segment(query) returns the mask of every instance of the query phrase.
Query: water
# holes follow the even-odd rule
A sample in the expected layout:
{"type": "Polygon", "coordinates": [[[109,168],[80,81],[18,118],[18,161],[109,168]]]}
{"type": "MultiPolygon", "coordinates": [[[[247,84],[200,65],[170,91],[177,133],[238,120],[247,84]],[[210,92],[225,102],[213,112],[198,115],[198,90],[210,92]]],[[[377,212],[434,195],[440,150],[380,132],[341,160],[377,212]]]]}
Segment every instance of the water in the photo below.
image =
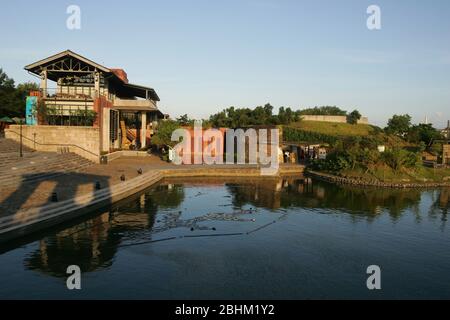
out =
{"type": "Polygon", "coordinates": [[[450,298],[450,234],[447,219],[450,190],[393,190],[357,189],[295,178],[285,179],[251,180],[210,179],[194,180],[168,180],[143,193],[95,214],[0,249],[0,298],[94,298],[207,299],[265,299],[352,298],[369,299],[392,298],[450,298]],[[66,268],[70,265],[79,265],[82,271],[82,291],[69,291],[66,287],[66,268]],[[366,286],[368,265],[380,265],[382,291],[369,291],[366,286]]]}

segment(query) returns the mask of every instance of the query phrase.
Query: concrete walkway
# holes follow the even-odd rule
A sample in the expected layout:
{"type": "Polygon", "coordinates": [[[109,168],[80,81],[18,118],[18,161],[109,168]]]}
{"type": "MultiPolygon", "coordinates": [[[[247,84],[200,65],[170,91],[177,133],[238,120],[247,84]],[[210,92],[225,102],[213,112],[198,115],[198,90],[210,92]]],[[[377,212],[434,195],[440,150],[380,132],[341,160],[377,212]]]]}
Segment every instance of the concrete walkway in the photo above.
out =
{"type": "MultiPolygon", "coordinates": [[[[78,172],[70,172],[41,181],[25,182],[17,186],[0,188],[0,242],[14,238],[61,222],[123,199],[156,183],[165,177],[255,177],[260,176],[260,170],[257,166],[247,165],[217,165],[213,166],[201,165],[178,166],[165,162],[154,156],[146,157],[120,158],[110,162],[108,165],[93,164],[78,172]],[[53,203],[52,198],[53,193],[57,194],[58,201],[53,203]],[[100,185],[100,191],[95,188],[97,181],[100,185]],[[120,178],[125,176],[125,182],[120,178]]],[[[280,174],[292,175],[302,173],[305,167],[298,165],[281,165],[280,174]]]]}

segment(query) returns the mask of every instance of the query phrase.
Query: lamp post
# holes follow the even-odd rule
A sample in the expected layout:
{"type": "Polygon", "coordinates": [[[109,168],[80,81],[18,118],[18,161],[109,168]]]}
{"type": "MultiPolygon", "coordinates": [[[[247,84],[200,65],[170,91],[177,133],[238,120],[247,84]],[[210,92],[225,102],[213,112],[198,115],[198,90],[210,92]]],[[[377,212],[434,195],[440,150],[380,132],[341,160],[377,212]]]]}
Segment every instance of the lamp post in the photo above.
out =
{"type": "Polygon", "coordinates": [[[19,121],[20,129],[20,156],[22,159],[23,155],[23,145],[22,136],[23,138],[22,131],[22,126],[23,122],[21,118],[19,121]]]}

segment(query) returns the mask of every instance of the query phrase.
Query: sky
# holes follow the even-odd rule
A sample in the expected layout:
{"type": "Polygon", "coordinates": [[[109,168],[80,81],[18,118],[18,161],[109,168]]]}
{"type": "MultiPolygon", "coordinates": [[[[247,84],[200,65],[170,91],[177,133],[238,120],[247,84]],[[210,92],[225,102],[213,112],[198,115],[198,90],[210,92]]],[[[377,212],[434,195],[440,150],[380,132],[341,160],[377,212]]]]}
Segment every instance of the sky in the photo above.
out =
{"type": "Polygon", "coordinates": [[[393,114],[410,114],[416,123],[423,122],[426,116],[437,127],[445,127],[450,115],[450,0],[421,1],[415,0],[324,0],[292,1],[278,0],[140,1],[136,0],[120,1],[42,0],[37,3],[30,1],[2,1],[0,8],[0,67],[18,83],[39,80],[24,70],[24,66],[64,50],[69,49],[105,66],[124,68],[131,83],[153,87],[160,97],[159,109],[175,117],[186,113],[193,118],[205,118],[227,107],[253,107],[270,103],[276,108],[284,106],[296,109],[325,105],[335,105],[349,111],[357,109],[374,124],[383,126],[393,114]],[[369,17],[367,10],[369,5],[377,5],[381,10],[381,30],[368,30],[366,21],[369,17]],[[70,15],[66,11],[69,5],[78,5],[81,11],[81,28],[74,30],[67,29],[66,22],[70,15]]]}

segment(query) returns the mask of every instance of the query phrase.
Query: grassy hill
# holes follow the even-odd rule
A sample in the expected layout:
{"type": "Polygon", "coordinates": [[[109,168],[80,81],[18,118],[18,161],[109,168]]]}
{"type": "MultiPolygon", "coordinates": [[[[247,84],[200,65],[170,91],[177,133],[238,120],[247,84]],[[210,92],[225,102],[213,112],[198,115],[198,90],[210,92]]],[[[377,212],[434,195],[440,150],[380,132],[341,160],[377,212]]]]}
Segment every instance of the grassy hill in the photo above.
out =
{"type": "Polygon", "coordinates": [[[338,123],[315,121],[301,121],[294,123],[290,124],[289,126],[305,131],[313,132],[326,135],[337,136],[366,136],[374,132],[374,127],[370,125],[362,124],[353,125],[346,123],[338,123]]]}
{"type": "Polygon", "coordinates": [[[410,147],[411,145],[400,138],[396,136],[386,134],[379,128],[375,126],[364,124],[358,124],[354,125],[346,123],[338,123],[314,121],[299,121],[286,126],[284,132],[286,141],[325,143],[333,144],[340,139],[348,137],[367,137],[379,139],[381,145],[382,144],[393,147],[410,147]]]}

